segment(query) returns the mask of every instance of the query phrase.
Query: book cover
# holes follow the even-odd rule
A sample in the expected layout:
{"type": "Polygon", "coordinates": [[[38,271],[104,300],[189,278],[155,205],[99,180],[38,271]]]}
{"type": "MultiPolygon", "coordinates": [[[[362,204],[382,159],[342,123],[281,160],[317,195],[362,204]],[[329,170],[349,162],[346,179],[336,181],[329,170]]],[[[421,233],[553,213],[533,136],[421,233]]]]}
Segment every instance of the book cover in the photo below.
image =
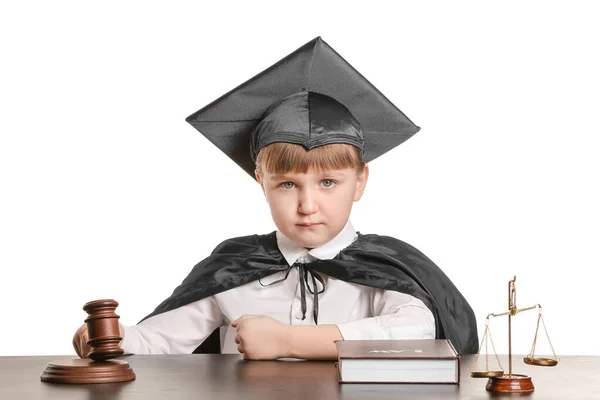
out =
{"type": "Polygon", "coordinates": [[[445,339],[429,339],[427,340],[373,340],[337,341],[338,359],[337,365],[340,382],[345,383],[441,383],[458,384],[460,380],[460,357],[450,342],[445,339]]]}

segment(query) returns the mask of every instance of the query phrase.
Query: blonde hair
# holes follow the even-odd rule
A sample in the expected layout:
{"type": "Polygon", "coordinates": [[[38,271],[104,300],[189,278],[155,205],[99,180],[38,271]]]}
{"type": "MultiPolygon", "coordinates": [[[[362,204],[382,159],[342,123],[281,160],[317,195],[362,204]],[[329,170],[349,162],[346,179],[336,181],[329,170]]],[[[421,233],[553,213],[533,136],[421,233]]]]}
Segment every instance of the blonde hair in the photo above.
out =
{"type": "Polygon", "coordinates": [[[300,145],[288,143],[273,143],[261,149],[257,157],[256,164],[256,173],[261,176],[265,172],[278,174],[282,174],[291,172],[296,173],[305,173],[310,169],[315,169],[320,171],[335,170],[350,168],[355,169],[359,174],[363,171],[365,164],[362,158],[360,149],[352,145],[346,144],[330,144],[318,147],[308,151],[300,145]]]}

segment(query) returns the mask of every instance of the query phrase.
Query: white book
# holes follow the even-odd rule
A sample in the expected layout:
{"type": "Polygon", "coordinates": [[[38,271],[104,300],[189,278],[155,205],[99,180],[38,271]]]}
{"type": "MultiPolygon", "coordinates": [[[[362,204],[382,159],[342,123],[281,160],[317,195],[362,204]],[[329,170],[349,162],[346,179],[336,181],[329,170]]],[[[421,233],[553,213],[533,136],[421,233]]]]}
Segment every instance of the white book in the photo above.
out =
{"type": "Polygon", "coordinates": [[[336,342],[338,350],[338,370],[340,382],[345,383],[437,383],[458,384],[460,380],[460,357],[450,342],[444,339],[433,339],[429,340],[372,340],[340,341],[336,342]]]}

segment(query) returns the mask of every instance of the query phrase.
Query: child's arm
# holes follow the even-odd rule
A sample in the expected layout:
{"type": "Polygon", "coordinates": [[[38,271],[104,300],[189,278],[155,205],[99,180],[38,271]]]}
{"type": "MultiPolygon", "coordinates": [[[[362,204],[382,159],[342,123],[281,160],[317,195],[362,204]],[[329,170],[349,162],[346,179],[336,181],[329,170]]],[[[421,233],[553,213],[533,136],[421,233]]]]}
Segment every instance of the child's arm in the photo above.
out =
{"type": "Polygon", "coordinates": [[[287,325],[267,316],[245,315],[231,323],[237,329],[236,341],[239,350],[247,359],[264,360],[289,357],[307,359],[337,359],[336,340],[409,339],[435,339],[435,321],[432,313],[421,301],[409,295],[397,292],[374,289],[370,294],[372,317],[334,325],[287,325]]]}
{"type": "MultiPolygon", "coordinates": [[[[224,324],[223,315],[214,297],[209,297],[161,314],[153,316],[134,326],[120,326],[121,333],[123,338],[121,346],[126,353],[141,354],[190,354],[218,327],[224,324]]],[[[87,339],[87,330],[85,325],[78,329],[73,339],[73,344],[77,353],[80,357],[85,358],[91,349],[85,343],[87,339]]]]}
{"type": "Polygon", "coordinates": [[[320,360],[333,359],[337,359],[338,356],[335,341],[344,340],[337,326],[332,324],[328,325],[308,326],[291,326],[290,333],[290,353],[289,357],[320,360]]]}
{"type": "Polygon", "coordinates": [[[224,324],[224,318],[215,298],[212,296],[166,312],[159,314],[147,319],[135,326],[126,327],[122,346],[125,352],[137,354],[191,354],[215,329],[224,324]]]}
{"type": "Polygon", "coordinates": [[[338,327],[345,340],[399,340],[422,339],[435,339],[435,320],[432,313],[421,300],[403,293],[379,289],[371,289],[370,298],[372,317],[339,324],[338,327]]]}
{"type": "Polygon", "coordinates": [[[284,324],[270,317],[265,316],[245,315],[232,322],[232,326],[238,331],[235,340],[238,345],[238,351],[244,354],[244,358],[255,360],[266,360],[289,357],[307,359],[337,359],[335,341],[344,339],[336,325],[298,326],[284,324]]]}

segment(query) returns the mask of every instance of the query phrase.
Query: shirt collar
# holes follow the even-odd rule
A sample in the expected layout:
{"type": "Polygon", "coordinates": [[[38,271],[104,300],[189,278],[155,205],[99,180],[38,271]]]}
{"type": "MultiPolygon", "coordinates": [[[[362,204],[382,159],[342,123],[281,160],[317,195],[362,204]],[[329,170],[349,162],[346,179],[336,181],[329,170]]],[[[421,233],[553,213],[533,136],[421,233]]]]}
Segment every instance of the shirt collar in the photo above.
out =
{"type": "Polygon", "coordinates": [[[351,244],[357,237],[356,231],[349,220],[339,234],[328,242],[318,247],[309,250],[288,238],[278,230],[276,233],[277,243],[280,250],[289,265],[292,266],[303,254],[308,254],[317,259],[332,259],[342,250],[351,244]]]}

